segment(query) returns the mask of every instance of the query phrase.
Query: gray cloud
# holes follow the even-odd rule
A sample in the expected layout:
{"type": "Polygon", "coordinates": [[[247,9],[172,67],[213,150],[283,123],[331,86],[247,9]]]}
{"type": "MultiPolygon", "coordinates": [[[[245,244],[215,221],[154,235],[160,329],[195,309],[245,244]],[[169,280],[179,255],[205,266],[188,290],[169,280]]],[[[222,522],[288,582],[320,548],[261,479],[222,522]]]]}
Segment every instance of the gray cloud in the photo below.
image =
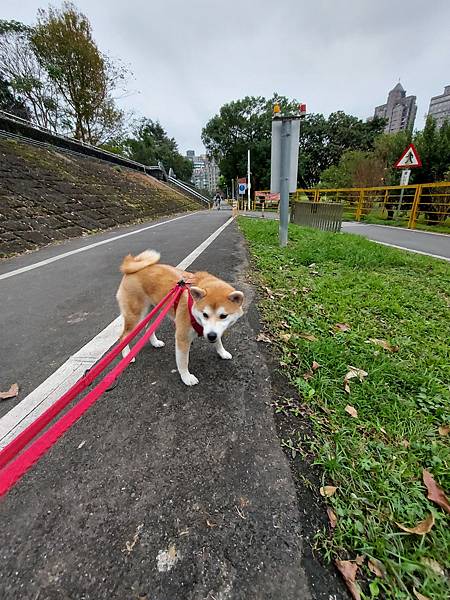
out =
{"type": "MultiPolygon", "coordinates": [[[[200,132],[205,123],[225,102],[248,95],[272,96],[273,91],[307,102],[309,110],[326,114],[339,109],[363,118],[371,115],[375,106],[384,102],[388,92],[400,78],[408,94],[416,94],[418,102],[417,127],[421,127],[431,96],[442,93],[444,85],[450,84],[450,49],[449,40],[450,2],[446,0],[430,0],[425,6],[422,0],[249,0],[185,0],[110,2],[103,0],[77,0],[76,4],[90,18],[99,47],[129,65],[135,75],[128,88],[140,91],[121,100],[123,106],[160,121],[170,135],[176,138],[182,151],[191,148],[201,150],[200,132]]],[[[31,24],[42,1],[24,0],[2,8],[3,18],[14,18],[31,24]]]]}

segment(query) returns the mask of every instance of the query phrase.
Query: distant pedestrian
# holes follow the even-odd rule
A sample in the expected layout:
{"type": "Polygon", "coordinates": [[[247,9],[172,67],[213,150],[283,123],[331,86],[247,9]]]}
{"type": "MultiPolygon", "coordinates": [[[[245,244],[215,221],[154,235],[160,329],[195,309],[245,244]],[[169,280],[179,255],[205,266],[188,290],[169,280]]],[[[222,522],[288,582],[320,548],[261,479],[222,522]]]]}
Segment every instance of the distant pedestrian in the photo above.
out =
{"type": "Polygon", "coordinates": [[[222,199],[220,194],[218,193],[217,192],[214,198],[214,205],[219,211],[221,208],[221,201],[222,199]]]}

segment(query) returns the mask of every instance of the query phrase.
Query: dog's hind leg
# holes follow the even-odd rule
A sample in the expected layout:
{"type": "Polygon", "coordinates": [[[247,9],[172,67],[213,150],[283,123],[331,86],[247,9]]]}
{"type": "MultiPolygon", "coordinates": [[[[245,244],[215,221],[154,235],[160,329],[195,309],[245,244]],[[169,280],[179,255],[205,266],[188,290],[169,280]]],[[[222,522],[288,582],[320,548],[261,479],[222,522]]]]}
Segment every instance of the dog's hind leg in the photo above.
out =
{"type": "MultiPolygon", "coordinates": [[[[148,301],[144,295],[136,295],[131,298],[121,293],[120,288],[117,297],[123,319],[124,325],[120,340],[122,340],[134,329],[148,309],[148,301]]],[[[122,351],[122,355],[123,357],[127,356],[130,351],[129,344],[122,351]]],[[[136,361],[133,357],[132,362],[136,361]]]]}

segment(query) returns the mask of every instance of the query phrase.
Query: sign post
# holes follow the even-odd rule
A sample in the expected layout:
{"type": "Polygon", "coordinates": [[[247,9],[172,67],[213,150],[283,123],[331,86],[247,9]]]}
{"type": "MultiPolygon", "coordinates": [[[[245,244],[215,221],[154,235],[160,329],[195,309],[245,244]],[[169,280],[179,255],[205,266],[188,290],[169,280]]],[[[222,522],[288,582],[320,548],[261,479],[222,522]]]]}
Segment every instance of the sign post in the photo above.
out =
{"type": "MultiPolygon", "coordinates": [[[[400,179],[400,186],[406,186],[408,185],[411,172],[411,168],[418,168],[422,166],[422,163],[414,144],[410,144],[402,154],[398,161],[394,164],[394,168],[401,169],[402,171],[400,179]]],[[[397,208],[397,212],[401,211],[402,202],[403,200],[404,190],[402,187],[400,194],[399,202],[397,208]]]]}
{"type": "Polygon", "coordinates": [[[286,247],[288,238],[289,208],[289,193],[294,192],[297,188],[298,156],[299,148],[300,119],[306,116],[306,104],[300,104],[298,115],[285,115],[281,114],[280,104],[275,103],[272,122],[271,168],[271,194],[280,192],[280,214],[279,237],[280,247],[286,247]]]}

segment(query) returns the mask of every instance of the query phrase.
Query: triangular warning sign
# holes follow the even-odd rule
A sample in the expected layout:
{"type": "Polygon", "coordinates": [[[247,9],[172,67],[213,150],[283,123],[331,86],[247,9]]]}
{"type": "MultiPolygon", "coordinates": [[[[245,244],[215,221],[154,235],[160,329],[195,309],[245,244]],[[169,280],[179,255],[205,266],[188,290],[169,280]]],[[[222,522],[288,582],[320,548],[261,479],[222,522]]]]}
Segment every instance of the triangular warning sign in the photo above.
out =
{"type": "Polygon", "coordinates": [[[408,168],[421,167],[422,163],[414,144],[410,144],[406,149],[398,161],[394,164],[394,168],[408,168]]]}

